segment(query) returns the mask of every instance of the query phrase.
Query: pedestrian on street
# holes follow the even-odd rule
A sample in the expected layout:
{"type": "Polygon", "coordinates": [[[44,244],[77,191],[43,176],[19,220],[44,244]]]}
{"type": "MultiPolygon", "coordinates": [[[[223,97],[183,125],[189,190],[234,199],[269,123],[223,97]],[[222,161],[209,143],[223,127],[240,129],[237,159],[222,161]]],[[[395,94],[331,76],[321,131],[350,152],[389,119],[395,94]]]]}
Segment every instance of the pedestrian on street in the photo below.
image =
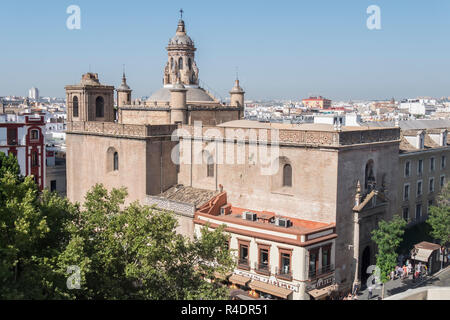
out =
{"type": "Polygon", "coordinates": [[[368,289],[368,293],[369,291],[368,296],[368,300],[371,300],[372,299],[373,291],[372,293],[373,289],[372,286],[369,286],[368,289]]]}
{"type": "Polygon", "coordinates": [[[360,284],[356,283],[354,285],[352,294],[356,296],[359,290],[359,285],[360,284]]]}

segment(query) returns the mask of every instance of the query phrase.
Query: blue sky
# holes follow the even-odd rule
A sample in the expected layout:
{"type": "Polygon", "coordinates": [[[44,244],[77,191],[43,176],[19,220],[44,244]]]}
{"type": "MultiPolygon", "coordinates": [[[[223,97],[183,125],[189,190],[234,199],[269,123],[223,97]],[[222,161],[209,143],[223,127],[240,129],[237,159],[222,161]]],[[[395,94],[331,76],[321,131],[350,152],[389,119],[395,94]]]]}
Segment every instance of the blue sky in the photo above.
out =
{"type": "Polygon", "coordinates": [[[64,85],[78,83],[82,73],[89,71],[98,72],[102,83],[118,86],[121,79],[122,65],[125,64],[128,81],[136,96],[149,95],[162,86],[162,74],[167,57],[165,47],[175,32],[180,8],[183,8],[187,31],[196,44],[197,50],[196,60],[200,70],[200,79],[225,98],[233,85],[237,66],[241,83],[250,99],[265,98],[299,99],[312,94],[320,94],[335,100],[397,98],[423,96],[450,96],[450,0],[415,1],[411,0],[376,0],[254,1],[250,0],[206,1],[126,1],[86,0],[28,1],[15,0],[0,2],[0,32],[2,44],[0,54],[0,95],[25,95],[32,86],[38,87],[41,95],[64,97],[64,85]],[[381,8],[381,30],[370,30],[366,28],[367,7],[374,4],[381,8]],[[74,4],[81,8],[81,30],[66,29],[67,7],[74,4]]]}

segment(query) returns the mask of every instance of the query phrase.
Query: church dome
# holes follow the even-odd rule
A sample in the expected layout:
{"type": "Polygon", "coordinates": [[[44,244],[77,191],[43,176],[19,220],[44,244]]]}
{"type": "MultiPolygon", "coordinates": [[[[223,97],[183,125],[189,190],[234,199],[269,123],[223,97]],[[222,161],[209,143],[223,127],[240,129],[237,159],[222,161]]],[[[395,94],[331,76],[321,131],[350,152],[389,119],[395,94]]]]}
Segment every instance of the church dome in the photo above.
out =
{"type": "MultiPolygon", "coordinates": [[[[186,98],[187,102],[212,102],[216,101],[203,89],[198,87],[197,88],[193,87],[187,87],[187,93],[186,98]]],[[[169,87],[163,87],[152,94],[148,100],[148,101],[153,102],[169,102],[171,94],[169,87]]]]}
{"type": "Polygon", "coordinates": [[[194,44],[191,38],[186,34],[184,21],[180,19],[178,23],[177,32],[176,30],[176,35],[169,40],[169,47],[172,46],[184,45],[187,46],[194,46],[194,44]]]}
{"type": "Polygon", "coordinates": [[[169,47],[171,45],[185,45],[192,46],[194,45],[193,42],[189,36],[185,35],[175,35],[174,37],[170,39],[169,43],[169,47]]]}

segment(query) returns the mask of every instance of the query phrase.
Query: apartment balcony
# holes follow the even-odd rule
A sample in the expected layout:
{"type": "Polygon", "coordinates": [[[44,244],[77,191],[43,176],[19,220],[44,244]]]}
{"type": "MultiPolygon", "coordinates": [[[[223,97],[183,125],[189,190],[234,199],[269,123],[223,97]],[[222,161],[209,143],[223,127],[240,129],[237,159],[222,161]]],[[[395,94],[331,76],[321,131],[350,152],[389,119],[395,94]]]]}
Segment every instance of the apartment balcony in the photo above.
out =
{"type": "Polygon", "coordinates": [[[292,274],[291,270],[290,270],[283,268],[280,269],[276,268],[275,273],[276,277],[280,279],[288,281],[292,281],[292,274]]]}
{"type": "Polygon", "coordinates": [[[248,259],[239,259],[238,262],[237,266],[239,269],[250,270],[250,266],[249,261],[248,259]]]}
{"type": "Polygon", "coordinates": [[[270,276],[271,272],[270,271],[270,265],[266,263],[255,263],[255,272],[260,274],[270,276]]]}
{"type": "Polygon", "coordinates": [[[323,275],[331,273],[335,271],[334,265],[329,265],[327,266],[326,266],[316,270],[311,270],[310,269],[308,278],[310,279],[314,279],[323,275]]]}

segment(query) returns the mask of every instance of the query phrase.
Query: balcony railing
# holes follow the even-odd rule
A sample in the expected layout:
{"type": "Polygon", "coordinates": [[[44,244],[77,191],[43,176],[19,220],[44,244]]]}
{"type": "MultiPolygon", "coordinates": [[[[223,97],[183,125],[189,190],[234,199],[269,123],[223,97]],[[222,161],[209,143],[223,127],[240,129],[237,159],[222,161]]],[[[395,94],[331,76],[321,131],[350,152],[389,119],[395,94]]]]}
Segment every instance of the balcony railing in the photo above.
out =
{"type": "Polygon", "coordinates": [[[334,271],[334,265],[329,265],[324,267],[323,267],[317,270],[310,270],[309,273],[309,278],[315,278],[321,275],[330,273],[334,271]]]}
{"type": "Polygon", "coordinates": [[[265,263],[255,263],[255,270],[256,272],[261,274],[270,275],[270,268],[269,264],[265,263]]]}
{"type": "Polygon", "coordinates": [[[291,270],[286,268],[282,268],[280,269],[276,268],[276,277],[286,280],[291,281],[292,279],[292,274],[291,270]]]}
{"type": "Polygon", "coordinates": [[[249,260],[247,259],[241,259],[241,257],[238,261],[238,268],[249,270],[250,269],[249,260]]]}

